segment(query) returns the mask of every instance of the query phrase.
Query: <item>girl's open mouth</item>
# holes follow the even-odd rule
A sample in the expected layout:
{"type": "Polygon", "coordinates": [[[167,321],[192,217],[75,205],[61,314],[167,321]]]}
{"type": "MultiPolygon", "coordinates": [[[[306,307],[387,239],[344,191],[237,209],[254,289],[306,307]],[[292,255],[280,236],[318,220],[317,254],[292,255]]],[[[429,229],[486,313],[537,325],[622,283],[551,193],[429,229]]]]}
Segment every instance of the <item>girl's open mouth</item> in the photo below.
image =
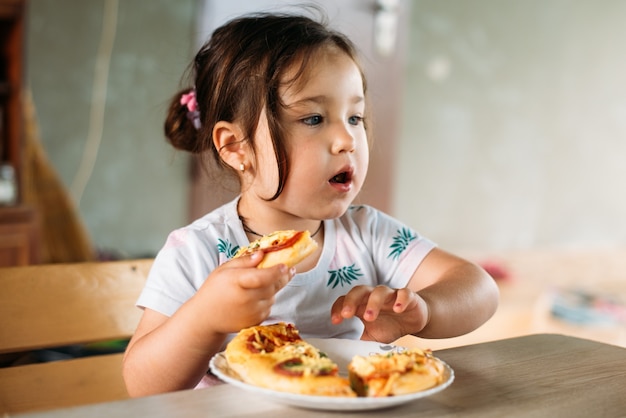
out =
{"type": "Polygon", "coordinates": [[[351,181],[351,173],[347,172],[341,172],[330,179],[330,182],[333,183],[341,184],[345,184],[351,181]]]}
{"type": "Polygon", "coordinates": [[[342,192],[347,192],[351,190],[352,186],[353,174],[352,170],[346,170],[338,173],[331,178],[329,180],[330,185],[336,189],[342,192]]]}

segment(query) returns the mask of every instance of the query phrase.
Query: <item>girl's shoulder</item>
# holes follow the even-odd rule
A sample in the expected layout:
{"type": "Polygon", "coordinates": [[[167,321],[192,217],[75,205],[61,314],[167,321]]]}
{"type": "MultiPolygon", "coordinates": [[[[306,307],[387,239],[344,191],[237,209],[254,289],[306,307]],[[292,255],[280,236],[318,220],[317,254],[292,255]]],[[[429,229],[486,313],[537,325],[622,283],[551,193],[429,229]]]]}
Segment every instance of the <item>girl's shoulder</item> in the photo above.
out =
{"type": "MultiPolygon", "coordinates": [[[[222,246],[231,248],[237,247],[238,236],[237,234],[239,230],[236,226],[239,221],[236,209],[236,201],[227,203],[185,226],[172,231],[169,235],[164,250],[172,246],[182,247],[181,251],[198,251],[203,248],[206,251],[215,251],[222,252],[222,246]]],[[[223,250],[228,256],[232,251],[223,250]]]]}
{"type": "Polygon", "coordinates": [[[372,250],[381,245],[387,245],[393,249],[400,244],[404,245],[409,242],[413,241],[421,243],[425,245],[431,245],[430,241],[419,233],[416,229],[376,208],[366,205],[354,205],[349,208],[344,215],[336,220],[335,225],[336,230],[335,233],[337,237],[342,237],[347,240],[360,241],[364,244],[367,249],[370,245],[372,250]]]}

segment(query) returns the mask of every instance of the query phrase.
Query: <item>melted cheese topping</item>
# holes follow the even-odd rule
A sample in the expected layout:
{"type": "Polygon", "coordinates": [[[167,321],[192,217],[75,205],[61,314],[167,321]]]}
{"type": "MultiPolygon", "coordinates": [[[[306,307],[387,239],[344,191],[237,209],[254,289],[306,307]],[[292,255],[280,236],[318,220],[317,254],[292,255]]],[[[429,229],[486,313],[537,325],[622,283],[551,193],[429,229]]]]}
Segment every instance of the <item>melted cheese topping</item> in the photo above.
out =
{"type": "Polygon", "coordinates": [[[417,370],[426,368],[437,367],[439,364],[429,351],[425,351],[418,349],[412,349],[400,353],[378,354],[374,354],[367,357],[359,356],[354,356],[349,366],[350,370],[365,380],[378,377],[388,377],[397,373],[405,373],[412,370],[417,370]]]}
{"type": "Polygon", "coordinates": [[[308,376],[313,375],[336,375],[338,371],[338,367],[331,359],[311,345],[305,342],[301,342],[283,346],[273,353],[273,359],[276,363],[275,370],[280,373],[290,375],[308,376]]]}
{"type": "Polygon", "coordinates": [[[419,391],[433,386],[442,381],[444,369],[443,364],[433,356],[431,352],[415,349],[398,353],[380,354],[374,354],[367,357],[355,356],[348,367],[352,386],[359,396],[390,396],[419,391]]]}

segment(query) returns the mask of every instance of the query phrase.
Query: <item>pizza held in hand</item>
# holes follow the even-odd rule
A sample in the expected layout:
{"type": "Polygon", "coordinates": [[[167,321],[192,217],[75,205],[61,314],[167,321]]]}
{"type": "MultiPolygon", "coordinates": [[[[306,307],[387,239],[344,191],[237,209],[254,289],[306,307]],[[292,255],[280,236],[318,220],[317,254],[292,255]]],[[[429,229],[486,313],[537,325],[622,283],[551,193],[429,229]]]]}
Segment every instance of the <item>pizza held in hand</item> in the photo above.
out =
{"type": "Polygon", "coordinates": [[[240,248],[233,258],[249,255],[256,251],[261,250],[264,252],[264,257],[257,267],[262,268],[271,267],[280,264],[285,264],[289,267],[293,267],[299,263],[314,252],[318,247],[317,243],[311,236],[309,231],[284,230],[274,232],[250,243],[248,246],[240,248]]]}
{"type": "Polygon", "coordinates": [[[357,397],[379,397],[399,395],[421,391],[437,385],[443,381],[445,368],[442,363],[428,350],[415,349],[383,354],[374,354],[367,356],[354,356],[348,367],[349,377],[338,375],[338,366],[332,359],[302,338],[295,326],[281,322],[276,324],[255,326],[241,330],[227,346],[224,355],[230,369],[238,374],[239,378],[246,383],[273,390],[307,395],[357,397]]]}

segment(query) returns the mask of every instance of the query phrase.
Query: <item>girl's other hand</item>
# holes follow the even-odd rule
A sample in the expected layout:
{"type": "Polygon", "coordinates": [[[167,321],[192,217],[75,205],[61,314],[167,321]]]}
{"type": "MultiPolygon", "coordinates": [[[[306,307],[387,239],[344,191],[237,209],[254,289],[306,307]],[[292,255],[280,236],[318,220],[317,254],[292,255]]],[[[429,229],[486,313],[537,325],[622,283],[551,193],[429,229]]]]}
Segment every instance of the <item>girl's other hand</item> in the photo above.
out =
{"type": "Polygon", "coordinates": [[[377,287],[365,286],[355,286],[345,295],[337,299],[331,309],[331,320],[333,324],[341,323],[344,319],[348,319],[356,316],[364,323],[365,329],[361,339],[389,343],[407,334],[415,334],[425,327],[428,322],[428,307],[425,301],[415,292],[408,288],[394,289],[382,285],[377,287]]]}

